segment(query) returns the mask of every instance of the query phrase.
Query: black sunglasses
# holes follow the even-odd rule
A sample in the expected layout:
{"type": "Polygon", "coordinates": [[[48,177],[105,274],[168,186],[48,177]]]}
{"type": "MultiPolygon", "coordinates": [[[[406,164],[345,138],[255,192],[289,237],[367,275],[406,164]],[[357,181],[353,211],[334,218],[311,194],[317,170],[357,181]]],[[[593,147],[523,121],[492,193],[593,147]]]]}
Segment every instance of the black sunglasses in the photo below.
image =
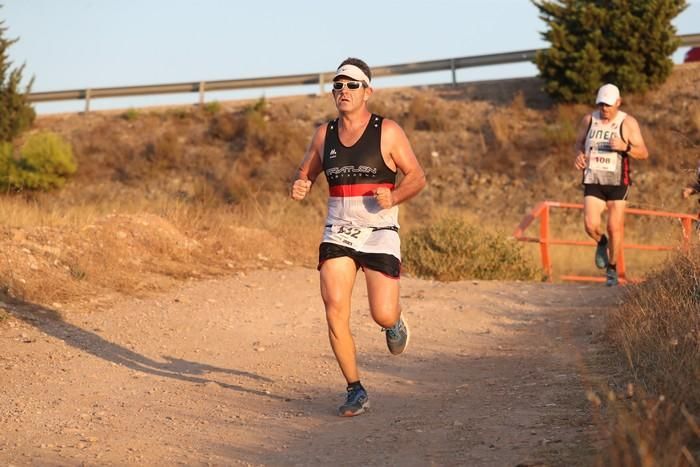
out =
{"type": "Polygon", "coordinates": [[[338,91],[343,89],[346,85],[348,89],[353,90],[359,89],[359,88],[364,86],[364,83],[357,81],[352,81],[344,82],[337,81],[333,82],[333,89],[338,91]]]}

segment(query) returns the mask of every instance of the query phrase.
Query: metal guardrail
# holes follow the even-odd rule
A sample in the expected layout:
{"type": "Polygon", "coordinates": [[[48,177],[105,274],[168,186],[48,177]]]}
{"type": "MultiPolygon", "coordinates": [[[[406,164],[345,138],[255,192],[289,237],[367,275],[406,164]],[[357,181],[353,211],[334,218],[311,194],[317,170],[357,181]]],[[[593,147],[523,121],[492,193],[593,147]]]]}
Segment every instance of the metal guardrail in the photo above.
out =
{"type": "MultiPolygon", "coordinates": [[[[334,75],[334,71],[270,77],[265,77],[152,85],[95,88],[61,91],[35,92],[29,94],[29,102],[43,102],[85,99],[85,112],[89,111],[91,99],[100,98],[198,92],[200,105],[204,103],[205,91],[215,91],[315,84],[319,85],[323,94],[326,78],[334,75]]],[[[514,63],[532,61],[538,51],[547,49],[533,49],[521,51],[462,57],[376,67],[372,69],[374,77],[381,77],[450,70],[452,74],[452,83],[456,85],[456,70],[463,68],[514,63]]],[[[700,34],[678,35],[682,46],[700,46],[700,34]]]]}

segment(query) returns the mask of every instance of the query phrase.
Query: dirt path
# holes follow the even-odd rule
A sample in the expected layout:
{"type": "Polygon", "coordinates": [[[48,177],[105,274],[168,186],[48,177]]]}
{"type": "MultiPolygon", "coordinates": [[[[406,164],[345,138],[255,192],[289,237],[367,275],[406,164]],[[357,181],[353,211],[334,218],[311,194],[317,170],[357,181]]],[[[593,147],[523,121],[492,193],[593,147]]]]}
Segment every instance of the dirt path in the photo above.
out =
{"type": "Polygon", "coordinates": [[[387,353],[382,332],[369,319],[361,273],[353,304],[353,322],[364,383],[373,402],[370,413],[346,420],[334,415],[344,393],[344,384],[328,345],[316,270],[296,268],[279,271],[260,271],[223,279],[183,284],[181,290],[146,300],[127,300],[103,312],[39,311],[35,307],[0,304],[15,317],[0,325],[0,464],[21,465],[332,465],[467,465],[471,466],[562,465],[589,465],[595,436],[584,392],[586,354],[597,351],[596,339],[606,307],[613,306],[620,292],[597,285],[553,285],[529,283],[472,282],[442,283],[407,278],[402,281],[402,302],[413,331],[408,353],[395,358],[387,353]]]}

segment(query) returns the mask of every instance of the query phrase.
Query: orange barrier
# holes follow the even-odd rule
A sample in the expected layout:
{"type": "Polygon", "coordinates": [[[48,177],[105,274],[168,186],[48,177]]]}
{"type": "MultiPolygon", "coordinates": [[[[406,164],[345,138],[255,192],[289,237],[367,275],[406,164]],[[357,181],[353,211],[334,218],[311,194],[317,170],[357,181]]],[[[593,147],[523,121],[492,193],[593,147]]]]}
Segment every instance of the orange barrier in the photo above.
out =
{"type": "MultiPolygon", "coordinates": [[[[550,253],[550,245],[563,245],[596,246],[595,241],[579,241],[556,239],[550,238],[550,208],[556,208],[583,209],[583,204],[545,201],[540,203],[528,214],[523,218],[514,234],[515,239],[525,242],[539,243],[542,265],[548,281],[552,281],[552,265],[550,253]],[[540,221],[539,237],[525,237],[523,232],[536,220],[540,221]]],[[[649,216],[677,218],[682,226],[683,239],[681,248],[687,250],[690,246],[692,222],[699,219],[696,215],[680,213],[675,213],[631,208],[627,208],[624,213],[649,216]]],[[[630,282],[625,273],[624,250],[629,249],[664,251],[676,249],[678,246],[632,244],[623,244],[622,249],[619,253],[617,269],[621,282],[630,282]]],[[[561,280],[582,281],[593,281],[600,282],[606,280],[602,277],[567,275],[561,276],[561,280]]]]}

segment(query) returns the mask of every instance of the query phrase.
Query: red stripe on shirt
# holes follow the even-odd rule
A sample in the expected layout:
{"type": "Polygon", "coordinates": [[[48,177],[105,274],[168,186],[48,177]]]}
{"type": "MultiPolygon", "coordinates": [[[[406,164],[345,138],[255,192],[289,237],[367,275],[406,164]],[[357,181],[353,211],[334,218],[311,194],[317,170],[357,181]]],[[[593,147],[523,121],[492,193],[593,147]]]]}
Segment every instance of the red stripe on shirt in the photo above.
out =
{"type": "Polygon", "coordinates": [[[383,183],[381,184],[361,184],[339,185],[329,187],[330,196],[335,197],[345,197],[368,196],[373,196],[377,188],[384,187],[394,190],[394,184],[388,183],[383,183]]]}

